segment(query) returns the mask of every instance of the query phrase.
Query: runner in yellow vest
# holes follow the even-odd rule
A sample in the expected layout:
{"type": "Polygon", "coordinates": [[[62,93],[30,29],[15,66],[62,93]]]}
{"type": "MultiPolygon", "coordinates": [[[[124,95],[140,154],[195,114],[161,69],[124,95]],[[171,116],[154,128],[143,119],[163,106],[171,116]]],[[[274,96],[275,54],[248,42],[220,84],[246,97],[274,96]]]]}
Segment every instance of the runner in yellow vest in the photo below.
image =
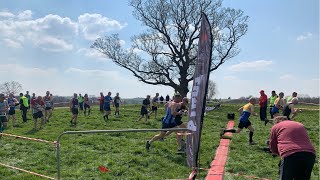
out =
{"type": "Polygon", "coordinates": [[[270,111],[269,110],[271,117],[272,120],[273,118],[273,114],[271,112],[272,107],[274,106],[274,102],[278,96],[274,90],[273,89],[272,94],[269,99],[269,103],[270,111]]]}

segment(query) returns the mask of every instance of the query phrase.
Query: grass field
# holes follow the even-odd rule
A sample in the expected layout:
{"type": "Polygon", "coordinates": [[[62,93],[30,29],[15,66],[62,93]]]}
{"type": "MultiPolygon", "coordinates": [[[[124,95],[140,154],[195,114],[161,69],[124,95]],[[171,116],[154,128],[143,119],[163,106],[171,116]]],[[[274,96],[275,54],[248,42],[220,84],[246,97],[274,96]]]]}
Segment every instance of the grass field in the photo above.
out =
{"type": "MultiPolygon", "coordinates": [[[[163,141],[154,142],[149,152],[145,150],[145,142],[156,133],[112,133],[114,134],[81,135],[67,135],[62,138],[61,145],[61,179],[186,179],[191,171],[186,165],[185,156],[176,153],[177,149],[174,135],[169,136],[163,141]],[[110,172],[103,173],[99,171],[99,166],[107,167],[110,172]]],[[[161,128],[160,116],[165,112],[160,108],[157,120],[152,117],[146,124],[142,121],[136,122],[139,116],[140,105],[129,105],[121,107],[121,116],[117,118],[113,116],[106,121],[103,120],[102,116],[98,111],[97,107],[94,107],[91,115],[86,117],[79,113],[78,123],[75,128],[69,124],[71,113],[64,108],[55,109],[52,120],[40,130],[32,130],[33,123],[30,119],[27,123],[21,123],[20,112],[17,112],[19,127],[9,128],[4,132],[53,141],[57,140],[58,135],[65,131],[72,131],[102,129],[132,129],[161,128]]],[[[255,130],[254,139],[258,145],[248,146],[248,134],[246,130],[233,136],[230,146],[229,158],[226,167],[226,174],[225,179],[247,179],[233,174],[242,174],[265,178],[277,179],[279,157],[274,158],[269,154],[264,152],[260,149],[265,146],[265,140],[267,140],[271,125],[266,126],[256,117],[252,117],[251,121],[255,130]]],[[[0,141],[1,151],[0,150],[1,163],[8,164],[56,178],[56,150],[54,145],[27,141],[3,136],[0,141]]],[[[227,113],[234,112],[238,118],[236,111],[240,105],[225,104],[218,110],[212,111],[205,117],[201,141],[200,160],[200,167],[208,169],[215,154],[215,150],[219,144],[219,130],[227,125],[227,113]]],[[[317,150],[317,157],[319,157],[319,111],[304,110],[295,119],[305,125],[313,144],[317,150]]],[[[0,166],[0,179],[43,179],[25,173],[0,166]]],[[[319,179],[319,164],[317,163],[313,170],[312,180],[319,179]]],[[[206,176],[207,172],[203,170],[197,178],[202,179],[206,176]]],[[[319,107],[309,106],[314,109],[319,107]]],[[[239,124],[236,119],[235,125],[239,124]]]]}

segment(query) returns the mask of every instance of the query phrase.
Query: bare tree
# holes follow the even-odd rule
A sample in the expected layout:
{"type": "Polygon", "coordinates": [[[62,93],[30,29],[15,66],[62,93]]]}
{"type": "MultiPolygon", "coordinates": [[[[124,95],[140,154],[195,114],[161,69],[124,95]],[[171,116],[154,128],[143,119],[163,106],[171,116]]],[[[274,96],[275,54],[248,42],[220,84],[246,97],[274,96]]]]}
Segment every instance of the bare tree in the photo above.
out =
{"type": "Polygon", "coordinates": [[[209,79],[208,85],[207,96],[207,100],[213,99],[211,98],[215,96],[217,92],[216,83],[214,81],[210,80],[209,79]]]}
{"type": "Polygon", "coordinates": [[[237,55],[239,51],[237,43],[242,36],[246,34],[248,17],[243,14],[243,11],[230,8],[225,8],[221,6],[222,2],[221,0],[214,1],[210,0],[131,0],[130,4],[134,9],[133,14],[137,20],[141,21],[143,25],[148,27],[147,31],[133,37],[132,40],[132,47],[128,49],[121,48],[119,36],[116,34],[97,39],[91,47],[96,49],[103,53],[115,63],[119,66],[131,71],[138,80],[148,84],[169,86],[184,96],[189,92],[188,84],[193,78],[195,62],[197,57],[197,44],[199,37],[200,20],[201,12],[203,12],[207,15],[212,27],[213,43],[212,64],[211,62],[210,72],[215,70],[227,60],[237,55]]]}
{"type": "Polygon", "coordinates": [[[6,95],[10,95],[8,94],[13,93],[15,95],[21,91],[22,90],[22,86],[19,82],[13,81],[9,82],[6,82],[0,85],[0,92],[6,95]]]}

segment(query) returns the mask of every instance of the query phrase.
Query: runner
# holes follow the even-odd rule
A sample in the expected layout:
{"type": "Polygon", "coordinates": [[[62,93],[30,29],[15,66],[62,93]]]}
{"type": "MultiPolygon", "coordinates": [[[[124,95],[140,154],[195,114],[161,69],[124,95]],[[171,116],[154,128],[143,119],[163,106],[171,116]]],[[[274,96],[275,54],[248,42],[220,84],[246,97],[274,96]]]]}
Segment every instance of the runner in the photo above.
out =
{"type": "Polygon", "coordinates": [[[239,133],[241,132],[243,128],[247,128],[250,130],[249,135],[249,145],[251,145],[255,144],[252,138],[253,138],[254,128],[253,128],[249,119],[249,118],[251,114],[255,116],[257,116],[257,113],[254,112],[254,104],[256,103],[256,99],[254,98],[250,98],[248,103],[239,109],[239,110],[241,113],[241,115],[239,119],[240,123],[239,121],[238,129],[237,130],[233,129],[222,129],[220,133],[220,137],[224,137],[222,136],[227,132],[235,133],[239,133]]]}
{"type": "Polygon", "coordinates": [[[147,95],[146,99],[143,100],[141,109],[140,113],[141,115],[139,119],[136,121],[140,121],[145,115],[145,122],[147,122],[148,116],[148,109],[150,109],[150,95],[147,95]]]}
{"type": "Polygon", "coordinates": [[[279,109],[280,110],[284,111],[283,110],[283,108],[285,104],[285,102],[283,98],[284,97],[284,93],[282,92],[280,92],[279,95],[279,97],[275,100],[274,105],[271,111],[271,112],[274,118],[275,117],[280,115],[279,109]]]}
{"type": "Polygon", "coordinates": [[[10,108],[9,107],[8,123],[10,119],[11,116],[12,118],[12,127],[16,126],[15,125],[16,120],[15,113],[15,107],[19,104],[17,100],[13,95],[12,93],[9,94],[8,103],[8,104],[10,108]]]}
{"type": "Polygon", "coordinates": [[[106,118],[108,121],[108,116],[109,116],[111,112],[110,103],[112,102],[111,93],[112,92],[108,92],[107,96],[104,97],[104,107],[105,113],[103,117],[105,121],[106,118]]]}
{"type": "Polygon", "coordinates": [[[36,130],[37,128],[37,119],[40,118],[41,118],[40,130],[41,128],[42,130],[44,122],[46,121],[42,111],[44,110],[45,104],[41,96],[38,96],[37,99],[32,99],[31,103],[32,113],[33,111],[34,128],[32,129],[36,130]]]}
{"type": "Polygon", "coordinates": [[[152,106],[151,110],[152,110],[150,114],[149,113],[149,117],[152,113],[155,113],[155,120],[157,117],[157,110],[159,106],[159,102],[158,104],[159,99],[158,96],[159,98],[159,93],[156,93],[156,95],[152,100],[152,106]]]}
{"type": "Polygon", "coordinates": [[[52,112],[54,109],[54,107],[53,96],[54,95],[50,94],[51,102],[52,112]]]}
{"type": "Polygon", "coordinates": [[[283,109],[284,109],[283,112],[283,116],[286,116],[288,120],[290,120],[297,116],[297,110],[293,107],[298,104],[298,99],[299,98],[295,97],[291,99],[291,101],[286,104],[283,109]],[[292,116],[289,115],[293,114],[292,115],[292,116]]]}
{"type": "Polygon", "coordinates": [[[100,92],[100,99],[99,100],[100,110],[101,114],[104,110],[103,108],[104,104],[104,96],[102,92],[100,92]]]}
{"type": "Polygon", "coordinates": [[[72,117],[70,122],[71,126],[72,124],[76,125],[77,121],[78,114],[79,110],[78,111],[79,105],[79,103],[77,98],[77,94],[75,92],[72,99],[71,99],[69,104],[70,112],[72,112],[72,117]]]}
{"type": "Polygon", "coordinates": [[[4,94],[0,94],[0,122],[1,124],[0,128],[0,132],[1,132],[5,129],[3,128],[7,128],[8,124],[7,114],[8,112],[9,107],[8,103],[5,99],[5,98],[4,94]]]}
{"type": "Polygon", "coordinates": [[[50,117],[51,119],[52,113],[52,103],[53,105],[52,100],[50,94],[50,92],[48,91],[46,91],[46,96],[44,96],[43,100],[45,103],[45,122],[49,122],[50,117]]]}
{"type": "MultiPolygon", "coordinates": [[[[162,129],[168,129],[177,127],[177,125],[175,122],[175,117],[183,114],[180,110],[179,112],[178,110],[181,106],[180,101],[181,103],[181,95],[175,95],[173,101],[166,104],[166,112],[165,116],[162,120],[162,129]]],[[[152,143],[165,137],[168,132],[169,135],[168,131],[161,131],[160,134],[158,134],[153,137],[148,141],[146,143],[146,149],[149,150],[152,143]]],[[[180,143],[178,141],[178,143],[180,146],[178,150],[179,151],[181,151],[181,138],[180,139],[180,143]]]]}
{"type": "Polygon", "coordinates": [[[84,97],[84,116],[86,116],[86,115],[87,110],[86,112],[87,108],[88,110],[88,115],[90,115],[91,111],[90,103],[91,104],[90,102],[87,94],[85,94],[84,97]]]}
{"type": "Polygon", "coordinates": [[[81,111],[82,111],[84,107],[84,98],[80,93],[78,97],[79,107],[81,111]]]}
{"type": "Polygon", "coordinates": [[[122,101],[121,100],[119,96],[119,93],[116,93],[116,96],[114,98],[114,106],[116,107],[115,114],[116,117],[119,117],[120,113],[119,115],[119,106],[122,101]]]}

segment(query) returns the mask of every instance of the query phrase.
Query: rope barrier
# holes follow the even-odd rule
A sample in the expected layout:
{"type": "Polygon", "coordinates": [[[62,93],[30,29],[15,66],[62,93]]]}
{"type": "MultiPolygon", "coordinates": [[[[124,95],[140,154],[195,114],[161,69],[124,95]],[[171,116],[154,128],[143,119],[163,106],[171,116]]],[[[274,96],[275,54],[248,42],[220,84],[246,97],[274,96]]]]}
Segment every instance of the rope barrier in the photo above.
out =
{"type": "Polygon", "coordinates": [[[28,173],[33,175],[49,179],[56,180],[56,179],[51,177],[40,174],[30,171],[25,170],[23,169],[8,165],[1,163],[0,164],[2,166],[3,166],[13,169],[28,173]]]}
{"type": "Polygon", "coordinates": [[[53,144],[57,144],[57,143],[55,140],[54,142],[40,139],[26,137],[17,135],[8,134],[4,133],[0,133],[0,136],[6,136],[18,138],[25,139],[33,141],[48,143],[53,144]]]}

